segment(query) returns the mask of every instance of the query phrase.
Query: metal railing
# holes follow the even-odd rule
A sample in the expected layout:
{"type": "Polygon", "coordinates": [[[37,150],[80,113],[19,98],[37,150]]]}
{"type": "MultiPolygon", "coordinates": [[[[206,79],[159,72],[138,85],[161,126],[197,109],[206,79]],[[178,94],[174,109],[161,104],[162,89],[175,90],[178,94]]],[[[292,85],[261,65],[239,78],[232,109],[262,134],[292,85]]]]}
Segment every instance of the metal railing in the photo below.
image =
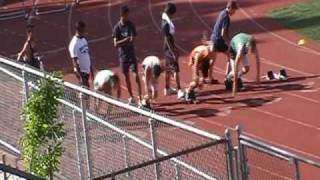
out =
{"type": "Polygon", "coordinates": [[[11,9],[4,11],[0,11],[0,21],[9,20],[22,17],[26,17],[25,16],[27,12],[27,7],[25,3],[25,0],[21,0],[18,4],[20,5],[16,5],[18,6],[13,9],[11,9]]]}
{"type": "Polygon", "coordinates": [[[285,150],[266,143],[258,140],[254,138],[244,135],[239,127],[237,127],[238,135],[238,142],[239,144],[238,149],[240,162],[239,166],[241,173],[241,178],[245,180],[252,180],[257,179],[261,180],[278,179],[288,180],[290,179],[294,180],[307,179],[314,175],[308,173],[309,177],[301,178],[301,164],[307,165],[309,168],[316,168],[318,173],[320,173],[320,161],[315,161],[289,152],[285,150]]]}
{"type": "MultiPolygon", "coordinates": [[[[60,174],[70,179],[91,179],[132,167],[142,163],[158,159],[165,158],[165,162],[156,163],[152,168],[147,168],[144,174],[157,179],[166,179],[174,174],[181,174],[185,177],[191,176],[200,179],[228,179],[230,163],[226,149],[230,147],[222,137],[198,129],[152,112],[144,110],[126,103],[89,90],[67,82],[56,82],[64,84],[64,97],[60,101],[59,119],[64,122],[67,132],[65,140],[65,152],[61,162],[60,174]],[[167,158],[183,150],[188,151],[188,156],[167,158]],[[95,109],[93,104],[96,100],[101,100],[100,109],[95,109]],[[215,144],[204,148],[203,144],[214,143],[215,144]],[[193,150],[192,154],[189,149],[193,150]]],[[[18,147],[17,141],[22,134],[22,123],[19,116],[23,105],[36,89],[35,82],[45,77],[45,74],[35,69],[16,63],[5,58],[0,58],[0,80],[7,83],[2,88],[0,107],[0,112],[7,127],[14,122],[13,126],[17,126],[13,132],[4,132],[4,139],[18,147]],[[8,106],[9,100],[12,106],[8,106]]],[[[134,179],[139,179],[142,175],[136,171],[127,173],[134,179]]]]}
{"type": "Polygon", "coordinates": [[[27,19],[29,15],[30,16],[37,16],[55,13],[58,13],[67,11],[71,8],[71,4],[76,0],[63,0],[51,2],[52,3],[48,2],[37,4],[36,5],[37,0],[20,0],[19,2],[15,2],[15,4],[11,9],[10,6],[4,10],[0,11],[0,21],[10,20],[23,17],[27,19]]]}
{"type": "MultiPolygon", "coordinates": [[[[18,165],[18,158],[10,159],[9,161],[11,162],[7,162],[7,158],[8,159],[5,153],[3,155],[1,152],[2,156],[0,162],[0,179],[3,180],[13,180],[17,179],[22,180],[22,179],[31,180],[41,180],[45,178],[38,177],[32,174],[19,170],[18,165]]],[[[1,147],[5,147],[6,151],[9,154],[14,155],[18,155],[19,157],[20,153],[19,150],[16,149],[10,145],[5,142],[1,141],[0,140],[0,145],[1,147]]]]}
{"type": "MultiPolygon", "coordinates": [[[[60,103],[58,120],[64,122],[67,135],[64,140],[64,151],[58,176],[62,179],[103,179],[107,178],[116,179],[181,179],[246,180],[292,179],[297,180],[304,179],[305,176],[301,176],[301,165],[313,168],[320,172],[320,163],[289,152],[245,135],[238,129],[238,145],[234,147],[231,141],[229,130],[226,130],[225,136],[216,135],[179,122],[171,118],[160,115],[154,112],[145,110],[131,105],[103,94],[97,93],[70,83],[57,80],[56,82],[62,84],[64,88],[63,98],[59,99],[60,103]],[[95,101],[100,101],[100,108],[95,107],[95,101]]],[[[44,78],[50,78],[47,74],[36,69],[19,64],[4,57],[0,57],[0,111],[1,122],[0,127],[1,144],[11,149],[20,147],[18,142],[23,133],[23,122],[20,118],[21,110],[28,99],[36,89],[35,82],[44,78]]]]}
{"type": "Polygon", "coordinates": [[[21,179],[32,180],[45,180],[44,178],[38,177],[36,176],[25,172],[12,167],[6,165],[2,163],[0,163],[0,178],[4,180],[16,179],[23,180],[21,179]]]}

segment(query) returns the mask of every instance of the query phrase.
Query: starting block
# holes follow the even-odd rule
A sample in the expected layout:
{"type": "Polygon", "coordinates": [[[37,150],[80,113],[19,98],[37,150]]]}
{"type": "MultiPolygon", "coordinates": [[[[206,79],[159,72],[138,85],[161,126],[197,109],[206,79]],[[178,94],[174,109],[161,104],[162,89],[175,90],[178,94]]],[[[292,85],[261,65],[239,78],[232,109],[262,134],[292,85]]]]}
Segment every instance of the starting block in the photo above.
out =
{"type": "Polygon", "coordinates": [[[187,90],[185,94],[184,101],[188,104],[197,104],[199,102],[196,98],[196,96],[194,91],[191,91],[187,92],[187,90]]]}
{"type": "MultiPolygon", "coordinates": [[[[225,85],[225,89],[228,91],[232,91],[233,87],[233,78],[226,78],[225,82],[224,80],[225,85]]],[[[238,78],[238,88],[237,86],[238,91],[242,90],[243,88],[243,82],[241,78],[238,78]]]]}
{"type": "Polygon", "coordinates": [[[279,73],[275,73],[272,71],[268,71],[266,77],[267,80],[277,80],[284,81],[288,80],[288,76],[286,71],[285,69],[281,69],[279,73]]]}

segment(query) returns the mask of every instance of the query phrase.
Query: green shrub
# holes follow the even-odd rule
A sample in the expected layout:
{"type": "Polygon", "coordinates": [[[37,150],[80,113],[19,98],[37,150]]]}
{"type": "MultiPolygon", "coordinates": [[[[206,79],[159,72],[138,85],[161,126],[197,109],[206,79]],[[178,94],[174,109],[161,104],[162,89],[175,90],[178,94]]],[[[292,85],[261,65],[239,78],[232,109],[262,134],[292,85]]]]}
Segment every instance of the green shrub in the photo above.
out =
{"type": "MultiPolygon", "coordinates": [[[[23,108],[22,116],[24,121],[24,134],[21,139],[22,151],[22,155],[26,169],[35,174],[42,177],[48,177],[52,178],[54,172],[58,171],[58,167],[60,163],[60,158],[63,152],[62,142],[65,135],[64,124],[57,121],[59,104],[58,99],[63,96],[63,86],[59,83],[51,78],[46,78],[36,82],[36,86],[38,89],[34,91],[23,108]]],[[[53,73],[53,77],[61,79],[62,75],[61,73],[53,73]]]]}

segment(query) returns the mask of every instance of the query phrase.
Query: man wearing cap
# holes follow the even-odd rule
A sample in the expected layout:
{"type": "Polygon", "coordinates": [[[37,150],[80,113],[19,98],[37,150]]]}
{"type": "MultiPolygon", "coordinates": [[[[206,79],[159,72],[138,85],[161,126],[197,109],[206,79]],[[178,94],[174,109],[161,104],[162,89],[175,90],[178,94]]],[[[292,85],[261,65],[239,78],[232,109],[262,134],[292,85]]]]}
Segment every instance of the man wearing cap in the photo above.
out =
{"type": "Polygon", "coordinates": [[[129,8],[126,6],[122,6],[120,12],[120,19],[118,23],[114,26],[112,35],[113,37],[114,46],[118,49],[120,63],[122,71],[123,75],[124,74],[127,87],[129,94],[129,100],[128,98],[129,103],[134,103],[134,98],[131,85],[130,76],[129,71],[133,72],[135,80],[137,84],[139,100],[139,104],[142,99],[141,94],[141,86],[140,79],[138,73],[137,59],[135,53],[134,45],[134,41],[136,36],[136,30],[135,26],[128,18],[129,12],[129,8]]]}

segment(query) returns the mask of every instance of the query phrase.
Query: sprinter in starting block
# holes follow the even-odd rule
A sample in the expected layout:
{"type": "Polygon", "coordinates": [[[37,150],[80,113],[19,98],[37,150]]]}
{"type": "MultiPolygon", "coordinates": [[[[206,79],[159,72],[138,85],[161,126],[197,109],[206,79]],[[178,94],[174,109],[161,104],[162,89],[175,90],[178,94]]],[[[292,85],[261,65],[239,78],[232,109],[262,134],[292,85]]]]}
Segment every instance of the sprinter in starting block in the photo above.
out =
{"type": "Polygon", "coordinates": [[[196,87],[197,88],[201,89],[203,85],[204,81],[204,77],[209,73],[207,73],[210,67],[210,65],[215,59],[215,53],[213,49],[213,44],[209,44],[197,46],[198,47],[194,48],[190,55],[189,64],[191,68],[192,75],[192,79],[190,83],[188,88],[185,90],[185,94],[184,99],[187,103],[197,103],[195,92],[196,87]]]}
{"type": "MultiPolygon", "coordinates": [[[[228,80],[225,82],[229,82],[231,78],[233,83],[232,88],[232,92],[233,96],[235,96],[237,92],[238,90],[239,92],[239,83],[242,83],[241,77],[249,72],[250,68],[249,62],[248,59],[248,54],[252,54],[255,56],[256,62],[256,67],[257,69],[256,80],[258,84],[260,81],[260,59],[258,50],[256,45],[256,41],[254,37],[251,35],[244,33],[240,33],[235,36],[231,40],[229,52],[230,52],[230,59],[231,57],[230,64],[231,70],[227,76],[226,80],[228,80]],[[239,66],[241,62],[242,67],[240,70],[239,66]]],[[[243,85],[241,88],[243,89],[243,85]]]]}

